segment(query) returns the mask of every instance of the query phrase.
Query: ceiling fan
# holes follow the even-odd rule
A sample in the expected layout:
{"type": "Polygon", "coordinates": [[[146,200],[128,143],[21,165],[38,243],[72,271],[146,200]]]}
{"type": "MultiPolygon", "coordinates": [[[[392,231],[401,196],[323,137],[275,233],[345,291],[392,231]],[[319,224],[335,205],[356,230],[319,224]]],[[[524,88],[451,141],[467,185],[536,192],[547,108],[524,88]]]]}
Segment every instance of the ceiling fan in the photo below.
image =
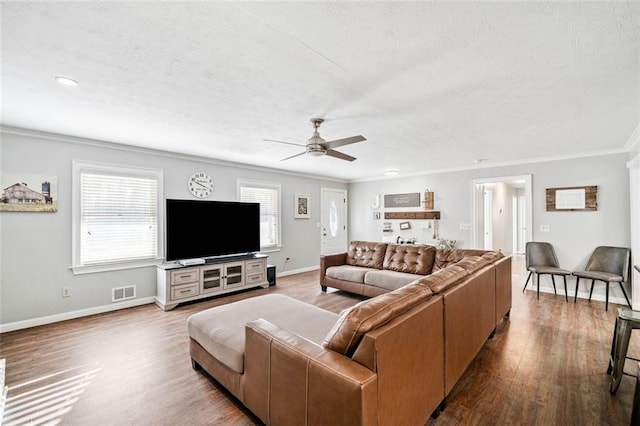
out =
{"type": "Polygon", "coordinates": [[[334,148],[366,140],[367,139],[360,135],[331,141],[327,141],[320,136],[318,130],[319,126],[324,122],[324,119],[318,118],[313,118],[309,121],[314,125],[314,132],[311,138],[307,140],[306,144],[301,144],[268,139],[263,140],[267,141],[298,146],[305,147],[305,151],[283,159],[280,161],[283,161],[306,154],[313,156],[321,156],[325,155],[348,161],[354,161],[356,158],[335,150],[334,148]]]}

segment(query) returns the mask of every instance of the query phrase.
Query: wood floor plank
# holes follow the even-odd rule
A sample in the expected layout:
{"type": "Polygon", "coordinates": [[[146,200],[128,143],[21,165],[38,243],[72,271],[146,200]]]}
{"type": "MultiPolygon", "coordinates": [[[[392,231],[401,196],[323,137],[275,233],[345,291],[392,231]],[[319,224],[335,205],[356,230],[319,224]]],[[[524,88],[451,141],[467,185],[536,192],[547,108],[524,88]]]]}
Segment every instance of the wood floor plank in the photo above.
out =
{"type": "MultiPolygon", "coordinates": [[[[364,298],[338,291],[321,293],[318,283],[318,272],[279,277],[277,286],[200,301],[165,312],[152,304],[8,333],[0,334],[0,358],[6,358],[6,384],[10,387],[3,425],[35,424],[39,421],[65,425],[259,425],[258,420],[212,379],[190,368],[186,322],[189,315],[211,307],[269,293],[282,293],[337,313],[364,298]]],[[[604,303],[579,300],[577,304],[564,302],[564,295],[541,294],[539,301],[533,291],[521,292],[525,278],[522,258],[515,258],[513,268],[513,306],[510,319],[501,323],[449,395],[446,408],[438,418],[429,420],[428,425],[602,425],[627,425],[630,419],[634,380],[625,376],[616,395],[609,395],[610,378],[606,373],[612,333],[617,311],[615,304],[605,313],[604,303]]],[[[629,354],[640,355],[640,331],[632,333],[629,354]]],[[[634,373],[634,366],[628,363],[627,370],[634,373]]]]}

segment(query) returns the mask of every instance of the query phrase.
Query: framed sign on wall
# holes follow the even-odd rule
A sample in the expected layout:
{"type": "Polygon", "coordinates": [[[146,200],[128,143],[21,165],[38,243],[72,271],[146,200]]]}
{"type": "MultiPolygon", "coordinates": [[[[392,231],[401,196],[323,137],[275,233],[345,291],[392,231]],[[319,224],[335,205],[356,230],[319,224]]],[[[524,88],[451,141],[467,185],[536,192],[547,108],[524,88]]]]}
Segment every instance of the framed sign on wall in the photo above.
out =
{"type": "Polygon", "coordinates": [[[597,211],[597,186],[579,186],[573,187],[546,188],[546,211],[597,211]]]}
{"type": "Polygon", "coordinates": [[[402,194],[388,194],[384,195],[384,207],[396,208],[411,207],[420,207],[420,193],[406,193],[402,194]]]}

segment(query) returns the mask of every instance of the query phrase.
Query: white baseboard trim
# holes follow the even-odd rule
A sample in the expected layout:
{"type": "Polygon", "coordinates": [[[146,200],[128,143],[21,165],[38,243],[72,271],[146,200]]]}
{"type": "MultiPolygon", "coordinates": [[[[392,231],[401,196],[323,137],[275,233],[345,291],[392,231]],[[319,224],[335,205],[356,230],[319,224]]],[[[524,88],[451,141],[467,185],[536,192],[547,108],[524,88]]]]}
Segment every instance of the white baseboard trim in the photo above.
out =
{"type": "Polygon", "coordinates": [[[79,310],[58,314],[14,322],[5,324],[0,324],[0,333],[2,333],[24,329],[82,317],[109,312],[142,305],[154,303],[155,297],[152,296],[118,303],[79,310]]]}
{"type": "Polygon", "coordinates": [[[314,266],[287,271],[284,271],[278,274],[277,273],[277,277],[281,277],[306,272],[317,270],[319,269],[319,265],[315,265],[317,266],[314,266]]]}
{"type": "MultiPolygon", "coordinates": [[[[624,297],[615,297],[610,294],[609,299],[609,304],[616,304],[621,305],[624,307],[628,307],[627,303],[624,297]]],[[[557,294],[559,298],[561,295],[564,300],[564,288],[563,284],[556,282],[557,290],[557,294]]],[[[593,294],[591,300],[605,302],[605,294],[593,294]]],[[[540,286],[540,293],[554,294],[553,287],[546,287],[540,286]]],[[[578,291],[578,298],[588,300],[589,296],[589,292],[585,291],[578,291]]],[[[572,302],[574,297],[574,293],[568,285],[568,297],[570,302],[572,302]]],[[[529,284],[527,287],[527,291],[536,292],[536,286],[529,284]]]]}

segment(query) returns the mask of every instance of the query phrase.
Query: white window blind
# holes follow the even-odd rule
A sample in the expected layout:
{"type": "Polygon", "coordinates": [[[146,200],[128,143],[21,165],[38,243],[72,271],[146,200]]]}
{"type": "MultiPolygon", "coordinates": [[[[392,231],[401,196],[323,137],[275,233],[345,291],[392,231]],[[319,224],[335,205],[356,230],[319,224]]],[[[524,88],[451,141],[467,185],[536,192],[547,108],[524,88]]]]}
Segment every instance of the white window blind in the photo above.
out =
{"type": "Polygon", "coordinates": [[[162,223],[160,199],[162,201],[162,172],[154,170],[129,169],[116,166],[74,163],[74,235],[74,267],[86,267],[154,260],[160,256],[162,234],[158,225],[162,223]]]}
{"type": "Polygon", "coordinates": [[[280,188],[279,184],[266,184],[243,182],[239,182],[239,199],[243,202],[256,202],[260,204],[260,219],[261,241],[261,248],[266,249],[280,247],[280,188]]]}

